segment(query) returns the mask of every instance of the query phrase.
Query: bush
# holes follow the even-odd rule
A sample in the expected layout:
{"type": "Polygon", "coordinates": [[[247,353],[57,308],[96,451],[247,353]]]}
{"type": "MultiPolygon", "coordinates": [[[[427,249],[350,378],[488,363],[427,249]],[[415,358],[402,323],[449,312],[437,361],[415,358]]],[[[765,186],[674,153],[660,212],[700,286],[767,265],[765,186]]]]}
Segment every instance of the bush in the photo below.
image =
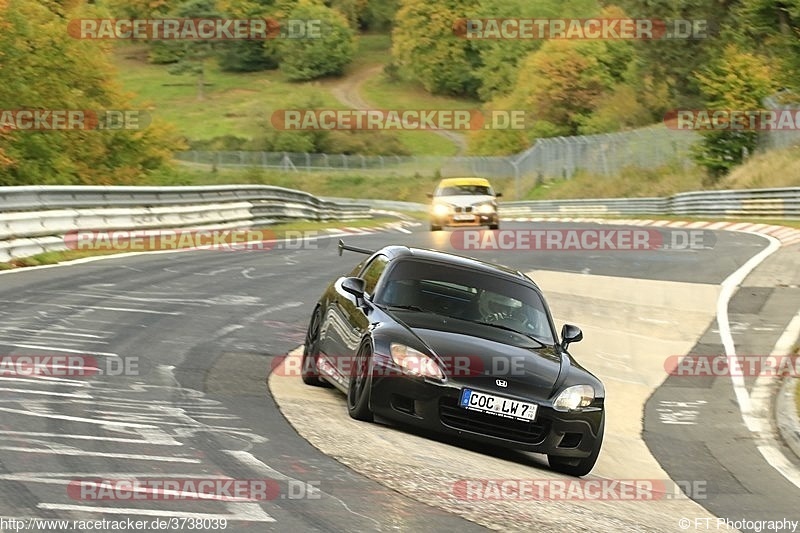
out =
{"type": "Polygon", "coordinates": [[[275,40],[245,40],[243,41],[230,41],[222,43],[218,46],[217,55],[218,62],[222,71],[235,72],[251,72],[277,69],[279,65],[278,47],[275,40]]]}
{"type": "Polygon", "coordinates": [[[355,52],[355,35],[344,16],[336,10],[320,5],[309,4],[304,2],[298,4],[289,16],[290,19],[303,20],[321,20],[321,35],[317,38],[287,38],[280,41],[279,49],[281,58],[281,69],[290,81],[305,81],[329,75],[341,75],[346,65],[351,62],[355,52]]]}

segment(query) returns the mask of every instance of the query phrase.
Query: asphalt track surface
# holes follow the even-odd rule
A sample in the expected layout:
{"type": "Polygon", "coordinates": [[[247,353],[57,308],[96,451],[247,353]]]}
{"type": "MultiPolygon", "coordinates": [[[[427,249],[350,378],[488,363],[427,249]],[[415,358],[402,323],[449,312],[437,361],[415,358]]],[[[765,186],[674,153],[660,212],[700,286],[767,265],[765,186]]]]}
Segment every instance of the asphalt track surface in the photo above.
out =
{"type": "MultiPolygon", "coordinates": [[[[85,354],[110,374],[88,378],[30,378],[3,376],[0,385],[0,518],[79,520],[227,519],[227,531],[477,531],[483,527],[402,495],[362,476],[321,453],[296,434],[277,409],[265,382],[274,360],[301,344],[312,307],[328,282],[349,271],[359,259],[357,255],[337,256],[334,238],[318,241],[318,249],[234,252],[198,251],[136,255],[0,275],[0,355],[85,354]],[[120,479],[276,479],[279,489],[270,499],[253,502],[179,499],[100,500],[76,498],[69,483],[85,478],[120,479]]],[[[800,490],[782,480],[752,448],[723,384],[719,381],[717,423],[733,429],[721,462],[700,461],[709,434],[686,434],[699,428],[663,433],[647,443],[674,479],[687,479],[687,469],[701,468],[711,487],[725,487],[747,499],[713,498],[698,502],[717,516],[764,518],[766,509],[782,517],[797,519],[800,490]],[[724,467],[733,463],[749,466],[733,473],[724,467]]],[[[714,231],[715,245],[704,250],[647,252],[475,252],[470,255],[525,270],[549,270],[633,278],[718,284],[766,245],[765,239],[752,235],[714,231]]],[[[351,238],[353,243],[370,249],[393,243],[450,250],[449,233],[418,230],[410,234],[390,230],[351,238]]],[[[28,531],[78,531],[72,527],[44,527],[26,524],[28,531]]],[[[554,223],[536,223],[537,228],[565,226],[554,223]]],[[[504,228],[527,228],[531,224],[508,224],[504,228]]]]}

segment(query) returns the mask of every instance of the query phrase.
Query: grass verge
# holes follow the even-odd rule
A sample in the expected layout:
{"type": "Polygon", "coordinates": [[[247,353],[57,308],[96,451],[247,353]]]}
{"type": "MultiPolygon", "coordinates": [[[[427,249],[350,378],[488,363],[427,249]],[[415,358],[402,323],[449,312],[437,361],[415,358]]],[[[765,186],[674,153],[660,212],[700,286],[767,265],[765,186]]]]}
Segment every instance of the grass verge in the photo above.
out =
{"type": "Polygon", "coordinates": [[[391,34],[387,33],[361,33],[358,35],[356,52],[351,63],[345,67],[344,75],[349,75],[362,69],[385,64],[390,57],[391,51],[391,34]]]}
{"type": "Polygon", "coordinates": [[[236,73],[224,72],[212,61],[207,62],[205,95],[203,101],[197,98],[196,76],[188,75],[171,75],[166,66],[147,63],[147,48],[141,45],[123,44],[114,51],[121,85],[127,90],[135,93],[134,104],[145,108],[154,116],[175,126],[179,133],[190,139],[198,140],[227,135],[251,138],[261,136],[271,129],[270,118],[275,110],[294,107],[298,101],[307,101],[313,96],[319,99],[321,107],[342,109],[344,107],[328,92],[321,89],[318,83],[290,83],[279,70],[248,73],[236,73]]]}
{"type": "Polygon", "coordinates": [[[386,199],[416,202],[427,202],[426,193],[432,192],[440,179],[432,173],[427,176],[416,175],[408,176],[401,176],[386,174],[377,175],[369,171],[354,173],[332,171],[308,172],[295,172],[273,171],[257,168],[234,169],[226,168],[214,172],[205,167],[199,167],[180,165],[174,170],[152,175],[149,180],[141,185],[198,185],[251,184],[272,185],[301,190],[319,196],[373,199],[386,199]]]}
{"type": "Polygon", "coordinates": [[[796,409],[796,413],[800,414],[800,384],[795,385],[795,393],[796,409]]]}
{"type": "MultiPolygon", "coordinates": [[[[795,378],[796,382],[795,387],[796,414],[800,415],[800,381],[796,381],[799,379],[795,378]]],[[[796,356],[800,356],[800,344],[795,346],[794,353],[796,356]]]]}
{"type": "MultiPolygon", "coordinates": [[[[146,250],[127,250],[110,251],[72,250],[46,252],[32,256],[17,259],[7,262],[0,262],[0,271],[28,267],[55,264],[90,257],[106,256],[146,250]]],[[[351,227],[358,228],[373,228],[389,222],[396,222],[396,218],[384,217],[377,217],[369,219],[363,219],[328,221],[323,222],[306,220],[293,221],[255,229],[264,229],[276,233],[283,231],[292,230],[302,231],[307,230],[319,230],[329,228],[351,227]]]]}

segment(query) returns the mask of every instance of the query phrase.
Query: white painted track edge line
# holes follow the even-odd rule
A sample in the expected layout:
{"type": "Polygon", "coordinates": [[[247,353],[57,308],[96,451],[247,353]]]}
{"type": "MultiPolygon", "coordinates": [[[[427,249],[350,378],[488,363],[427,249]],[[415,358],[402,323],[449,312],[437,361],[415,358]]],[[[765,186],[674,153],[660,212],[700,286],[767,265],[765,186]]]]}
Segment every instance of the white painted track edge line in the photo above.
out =
{"type": "MultiPolygon", "coordinates": [[[[722,289],[717,302],[717,322],[719,333],[729,364],[736,356],[735,346],[728,317],[728,307],[730,300],[737,289],[749,274],[771,255],[781,248],[781,244],[779,240],[768,235],[753,233],[769,240],[769,246],[752,257],[721,283],[722,289]]],[[[776,446],[764,444],[757,442],[757,447],[765,461],[791,483],[800,488],[800,476],[794,467],[776,446]]],[[[757,438],[760,427],[759,421],[752,416],[753,406],[745,384],[743,376],[732,373],[731,379],[735,395],[743,421],[750,432],[757,438]]]]}

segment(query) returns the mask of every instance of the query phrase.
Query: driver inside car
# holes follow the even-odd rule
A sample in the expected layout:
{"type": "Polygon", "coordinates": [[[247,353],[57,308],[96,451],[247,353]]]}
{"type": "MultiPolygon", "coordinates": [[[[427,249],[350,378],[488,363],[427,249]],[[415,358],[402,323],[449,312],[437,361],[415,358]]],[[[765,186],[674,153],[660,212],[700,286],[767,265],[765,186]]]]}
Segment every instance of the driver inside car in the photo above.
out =
{"type": "Polygon", "coordinates": [[[525,333],[532,333],[537,331],[535,319],[528,314],[527,307],[521,301],[492,292],[484,290],[478,295],[478,306],[481,316],[481,320],[486,322],[499,324],[519,331],[525,333]]]}

